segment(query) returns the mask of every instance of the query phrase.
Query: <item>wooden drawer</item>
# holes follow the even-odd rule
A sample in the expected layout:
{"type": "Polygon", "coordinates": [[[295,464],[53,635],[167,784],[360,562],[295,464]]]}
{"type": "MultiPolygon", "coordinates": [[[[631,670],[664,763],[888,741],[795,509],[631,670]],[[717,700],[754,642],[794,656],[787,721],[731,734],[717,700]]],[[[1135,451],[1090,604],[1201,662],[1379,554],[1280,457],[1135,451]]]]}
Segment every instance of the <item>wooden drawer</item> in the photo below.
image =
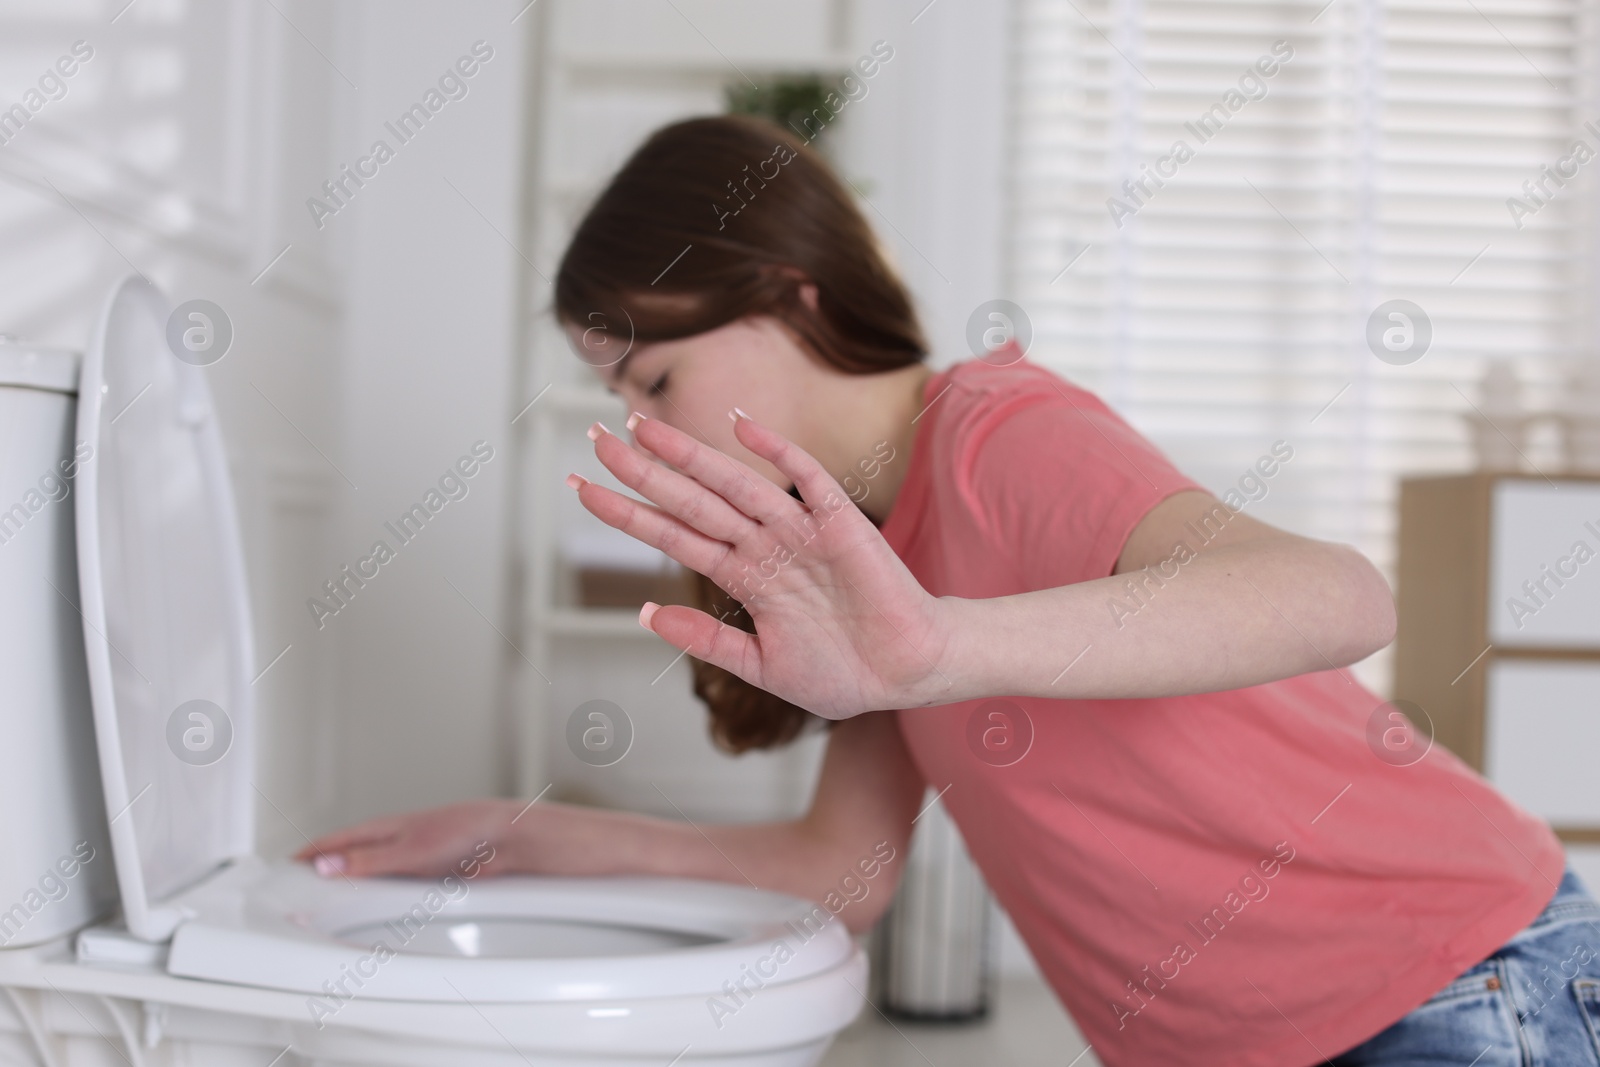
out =
{"type": "Polygon", "coordinates": [[[1600,648],[1600,484],[1563,481],[1554,486],[1537,479],[1503,479],[1495,483],[1492,492],[1487,626],[1489,640],[1496,645],[1514,647],[1600,648]]]}
{"type": "Polygon", "coordinates": [[[1487,677],[1485,776],[1523,807],[1557,825],[1600,827],[1600,662],[1526,658],[1496,660],[1489,665],[1487,677]]]}

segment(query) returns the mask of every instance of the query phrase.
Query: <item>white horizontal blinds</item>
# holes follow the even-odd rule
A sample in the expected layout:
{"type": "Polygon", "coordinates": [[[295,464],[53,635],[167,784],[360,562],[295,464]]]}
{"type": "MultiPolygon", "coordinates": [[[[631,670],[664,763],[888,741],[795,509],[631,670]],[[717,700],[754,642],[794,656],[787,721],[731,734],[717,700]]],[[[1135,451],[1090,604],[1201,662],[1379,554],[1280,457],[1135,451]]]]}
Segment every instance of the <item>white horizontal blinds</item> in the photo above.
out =
{"type": "MultiPolygon", "coordinates": [[[[1585,130],[1577,96],[1580,0],[1536,0],[1458,5],[1452,0],[1389,4],[1385,34],[1383,144],[1379,182],[1378,299],[1404,294],[1428,310],[1435,326],[1435,351],[1415,365],[1381,377],[1384,387],[1375,399],[1374,428],[1383,473],[1469,463],[1458,413],[1468,406],[1456,387],[1482,405],[1476,381],[1487,358],[1512,358],[1535,403],[1551,403],[1578,341],[1579,292],[1585,273],[1578,222],[1585,190],[1569,178],[1564,188],[1539,177],[1543,169],[1557,166],[1578,136],[1600,152],[1600,137],[1585,130]],[[1523,192],[1523,182],[1542,182],[1542,207],[1523,192]],[[1516,226],[1507,200],[1514,197],[1536,210],[1518,215],[1516,226]]],[[[1545,446],[1528,453],[1543,470],[1557,467],[1559,457],[1545,446]]]]}
{"type": "Polygon", "coordinates": [[[1513,356],[1525,381],[1543,390],[1572,343],[1575,287],[1581,283],[1571,183],[1516,230],[1505,205],[1523,181],[1562,157],[1576,130],[1572,93],[1579,0],[1523,0],[1502,6],[1453,0],[1402,3],[1161,0],[1018,0],[1015,77],[1016,114],[1009,265],[1011,288],[1034,322],[1033,357],[1099,393],[1202,483],[1221,493],[1280,438],[1296,451],[1250,510],[1264,519],[1310,535],[1353,542],[1385,567],[1392,561],[1394,479],[1403,472],[1467,468],[1472,458],[1460,413],[1475,401],[1485,358],[1513,356]],[[1377,360],[1364,338],[1373,308],[1395,297],[1414,301],[1432,321],[1433,343],[1423,360],[1400,367],[1377,360]]]}
{"type": "MultiPolygon", "coordinates": [[[[1035,321],[1037,357],[1095,389],[1160,443],[1189,473],[1219,490],[1280,437],[1296,445],[1296,463],[1345,466],[1345,455],[1318,456],[1298,429],[1349,380],[1341,336],[1349,318],[1337,269],[1348,271],[1347,223],[1358,207],[1342,192],[1351,163],[1352,122],[1349,101],[1335,92],[1340,42],[1308,23],[1314,10],[1295,4],[1104,3],[1023,3],[1021,45],[1014,283],[1035,321]],[[1258,97],[1228,111],[1228,92],[1258,97]],[[1253,68],[1263,56],[1270,77],[1253,68]]],[[[1295,480],[1275,479],[1269,501],[1291,498],[1295,480]]]]}

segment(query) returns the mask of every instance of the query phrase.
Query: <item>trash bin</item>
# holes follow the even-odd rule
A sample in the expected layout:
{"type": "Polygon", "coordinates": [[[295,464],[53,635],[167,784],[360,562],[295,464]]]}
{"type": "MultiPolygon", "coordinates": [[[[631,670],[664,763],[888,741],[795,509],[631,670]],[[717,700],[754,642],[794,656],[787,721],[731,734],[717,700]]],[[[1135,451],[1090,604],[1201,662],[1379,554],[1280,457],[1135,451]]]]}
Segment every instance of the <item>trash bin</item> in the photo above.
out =
{"type": "Polygon", "coordinates": [[[894,900],[875,932],[872,947],[874,1001],[886,1014],[919,1021],[965,1022],[980,1019],[987,1015],[992,992],[994,949],[989,892],[958,831],[939,801],[934,801],[919,818],[894,900]]]}

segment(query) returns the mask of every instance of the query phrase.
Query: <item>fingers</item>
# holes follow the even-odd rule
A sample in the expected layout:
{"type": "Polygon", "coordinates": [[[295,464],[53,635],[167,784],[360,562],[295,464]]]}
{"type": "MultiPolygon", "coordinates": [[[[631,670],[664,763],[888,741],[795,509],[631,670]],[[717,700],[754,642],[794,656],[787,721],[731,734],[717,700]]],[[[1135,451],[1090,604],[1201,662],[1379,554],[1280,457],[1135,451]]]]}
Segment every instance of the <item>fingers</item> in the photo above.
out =
{"type": "Polygon", "coordinates": [[[771,463],[795,484],[807,504],[814,509],[824,509],[830,512],[839,511],[849,496],[816,459],[781,435],[745,415],[735,421],[735,436],[752,452],[771,463]]]}
{"type": "Polygon", "coordinates": [[[295,854],[295,860],[311,863],[317,874],[323,877],[357,877],[389,874],[427,876],[447,871],[449,864],[437,861],[434,848],[426,844],[429,834],[420,833],[402,816],[374,820],[319,838],[295,854]]]}
{"type": "Polygon", "coordinates": [[[708,537],[680,520],[656,508],[589,481],[583,480],[575,484],[582,505],[603,522],[660,551],[692,570],[715,578],[732,549],[728,543],[708,537]]]}
{"type": "Polygon", "coordinates": [[[597,457],[624,485],[638,492],[689,526],[715,540],[736,544],[741,542],[756,530],[756,522],[713,491],[692,478],[646,458],[616,435],[591,429],[596,435],[595,448],[597,457]]]}
{"type": "Polygon", "coordinates": [[[702,611],[678,605],[656,606],[647,603],[640,616],[641,624],[674,646],[701,660],[729,671],[752,685],[761,686],[761,658],[758,638],[736,627],[720,622],[714,617],[702,611]]]}
{"type": "Polygon", "coordinates": [[[319,837],[296,853],[294,859],[305,862],[312,862],[320,856],[328,856],[358,845],[367,845],[392,839],[399,835],[405,824],[402,817],[385,817],[366,821],[319,837]]]}
{"type": "Polygon", "coordinates": [[[343,863],[339,872],[349,877],[367,877],[385,875],[431,876],[447,869],[447,866],[432,861],[432,857],[419,855],[415,845],[387,844],[351,847],[335,857],[343,863]]]}
{"type": "Polygon", "coordinates": [[[783,490],[745,464],[658,420],[640,418],[634,428],[635,438],[651,451],[724,499],[745,516],[771,526],[788,520],[796,514],[795,501],[783,490]]]}

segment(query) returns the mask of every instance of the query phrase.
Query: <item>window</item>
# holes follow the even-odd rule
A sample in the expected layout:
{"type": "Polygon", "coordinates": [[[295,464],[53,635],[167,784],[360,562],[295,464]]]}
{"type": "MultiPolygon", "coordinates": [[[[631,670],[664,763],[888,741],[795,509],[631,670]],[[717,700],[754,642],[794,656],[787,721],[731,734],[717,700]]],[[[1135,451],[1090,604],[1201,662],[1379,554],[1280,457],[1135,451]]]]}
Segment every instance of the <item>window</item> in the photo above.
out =
{"type": "MultiPolygon", "coordinates": [[[[1247,512],[1303,534],[1353,543],[1386,569],[1392,566],[1397,477],[1470,468],[1475,462],[1464,414],[1505,400],[1480,394],[1490,360],[1509,359],[1532,407],[1554,403],[1583,340],[1588,240],[1582,206],[1600,150],[1600,110],[1581,106],[1587,0],[1418,0],[1385,4],[1369,0],[1018,0],[1008,261],[1012,291],[1033,322],[1031,357],[1095,391],[1157,443],[1189,474],[1220,494],[1279,439],[1295,452],[1247,512]]],[[[1562,469],[1556,441],[1543,429],[1518,447],[1541,472],[1562,469]]],[[[1365,682],[1384,691],[1389,663],[1383,654],[1359,668],[1365,682]]]]}

